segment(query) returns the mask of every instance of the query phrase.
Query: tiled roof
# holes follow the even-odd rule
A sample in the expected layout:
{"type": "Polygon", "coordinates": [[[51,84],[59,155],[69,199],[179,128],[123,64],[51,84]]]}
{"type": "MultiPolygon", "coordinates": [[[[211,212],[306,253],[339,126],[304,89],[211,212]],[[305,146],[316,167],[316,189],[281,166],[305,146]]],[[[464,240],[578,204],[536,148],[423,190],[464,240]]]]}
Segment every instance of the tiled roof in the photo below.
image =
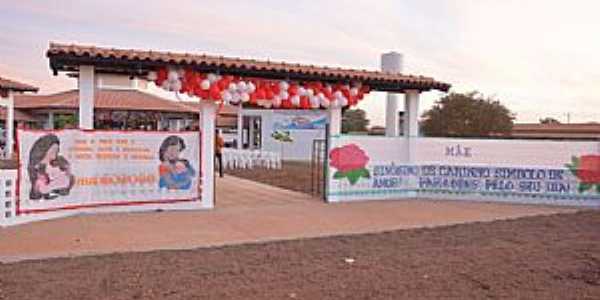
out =
{"type": "MultiPolygon", "coordinates": [[[[100,109],[143,111],[177,112],[180,113],[198,113],[199,109],[198,104],[171,101],[166,99],[137,90],[120,90],[98,89],[95,94],[95,108],[100,109]]],[[[79,106],[79,90],[70,90],[64,92],[48,95],[15,95],[15,108],[24,109],[42,109],[46,108],[63,109],[77,109],[79,106]]]]}
{"type": "Polygon", "coordinates": [[[593,138],[597,139],[600,138],[600,123],[586,123],[564,124],[556,124],[522,123],[520,124],[514,124],[511,132],[511,136],[525,138],[537,138],[541,137],[550,138],[593,138]]]}
{"type": "Polygon", "coordinates": [[[20,92],[37,92],[39,88],[30,85],[11,80],[1,77],[0,78],[0,90],[10,90],[20,92]]]}
{"type": "MultiPolygon", "coordinates": [[[[28,113],[25,112],[15,108],[14,113],[14,118],[16,121],[37,122],[38,120],[34,117],[28,113]]],[[[6,120],[6,108],[2,107],[0,107],[0,120],[6,120]]]]}
{"type": "Polygon", "coordinates": [[[51,43],[46,55],[50,58],[51,67],[57,71],[72,71],[77,70],[77,66],[83,64],[91,64],[110,72],[139,72],[160,66],[171,65],[186,66],[206,71],[220,71],[224,74],[228,73],[246,76],[269,76],[275,79],[280,78],[288,78],[292,80],[359,81],[366,83],[374,90],[387,91],[401,91],[407,89],[429,90],[433,89],[448,91],[450,84],[437,81],[430,77],[406,75],[386,72],[337,68],[281,62],[277,62],[200,54],[179,53],[109,48],[51,43]]]}

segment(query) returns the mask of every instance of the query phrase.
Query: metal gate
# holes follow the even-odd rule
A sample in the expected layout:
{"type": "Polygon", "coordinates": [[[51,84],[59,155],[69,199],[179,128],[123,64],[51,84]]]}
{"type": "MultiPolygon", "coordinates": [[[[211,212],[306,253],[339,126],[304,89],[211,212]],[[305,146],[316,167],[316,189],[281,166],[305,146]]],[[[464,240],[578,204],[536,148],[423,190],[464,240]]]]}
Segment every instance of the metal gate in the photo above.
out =
{"type": "Polygon", "coordinates": [[[328,146],[329,137],[328,139],[329,130],[327,124],[326,129],[326,135],[325,139],[317,139],[313,140],[311,158],[311,192],[313,195],[321,197],[326,202],[327,175],[328,156],[327,156],[329,144],[328,146]]]}

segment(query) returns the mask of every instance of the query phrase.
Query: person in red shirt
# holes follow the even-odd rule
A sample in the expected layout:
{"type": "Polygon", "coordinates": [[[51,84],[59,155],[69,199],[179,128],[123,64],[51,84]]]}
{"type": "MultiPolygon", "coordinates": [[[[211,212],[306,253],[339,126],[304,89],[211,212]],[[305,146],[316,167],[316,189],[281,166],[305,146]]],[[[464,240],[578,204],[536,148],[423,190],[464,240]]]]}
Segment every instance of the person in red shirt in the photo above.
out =
{"type": "Polygon", "coordinates": [[[219,131],[215,131],[215,154],[216,160],[218,163],[219,176],[222,177],[224,176],[223,173],[222,150],[224,146],[224,141],[219,131]]]}

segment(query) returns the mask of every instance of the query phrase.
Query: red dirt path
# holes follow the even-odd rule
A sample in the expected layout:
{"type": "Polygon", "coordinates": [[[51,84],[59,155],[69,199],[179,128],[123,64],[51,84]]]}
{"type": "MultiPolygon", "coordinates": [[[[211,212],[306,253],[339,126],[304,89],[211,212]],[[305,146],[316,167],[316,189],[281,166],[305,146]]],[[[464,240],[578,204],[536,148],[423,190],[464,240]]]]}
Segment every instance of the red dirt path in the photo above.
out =
{"type": "Polygon", "coordinates": [[[243,245],[192,250],[133,253],[0,264],[0,299],[296,299],[434,299],[443,298],[472,299],[495,298],[550,299],[600,299],[600,210],[579,213],[525,218],[515,220],[457,225],[437,228],[404,230],[384,233],[243,245]],[[345,262],[346,257],[354,259],[353,263],[345,262]]]}

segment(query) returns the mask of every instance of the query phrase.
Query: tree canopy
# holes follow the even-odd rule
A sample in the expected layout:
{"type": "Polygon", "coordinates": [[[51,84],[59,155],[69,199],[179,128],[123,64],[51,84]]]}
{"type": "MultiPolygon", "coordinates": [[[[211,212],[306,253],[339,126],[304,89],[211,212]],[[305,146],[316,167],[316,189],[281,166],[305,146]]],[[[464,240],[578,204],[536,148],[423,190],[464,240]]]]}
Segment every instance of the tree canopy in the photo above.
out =
{"type": "Polygon", "coordinates": [[[367,131],[367,126],[369,125],[369,121],[366,117],[366,112],[361,109],[348,109],[343,112],[342,119],[342,129],[341,129],[343,133],[354,132],[362,132],[367,131]]]}
{"type": "Polygon", "coordinates": [[[443,97],[435,102],[434,106],[423,114],[422,132],[427,136],[481,137],[497,134],[509,133],[512,129],[514,116],[512,112],[497,100],[491,97],[485,97],[481,94],[477,92],[470,92],[468,93],[452,93],[443,97]]]}
{"type": "Polygon", "coordinates": [[[546,117],[546,118],[539,119],[540,124],[561,124],[561,122],[554,118],[550,117],[546,117]]]}

